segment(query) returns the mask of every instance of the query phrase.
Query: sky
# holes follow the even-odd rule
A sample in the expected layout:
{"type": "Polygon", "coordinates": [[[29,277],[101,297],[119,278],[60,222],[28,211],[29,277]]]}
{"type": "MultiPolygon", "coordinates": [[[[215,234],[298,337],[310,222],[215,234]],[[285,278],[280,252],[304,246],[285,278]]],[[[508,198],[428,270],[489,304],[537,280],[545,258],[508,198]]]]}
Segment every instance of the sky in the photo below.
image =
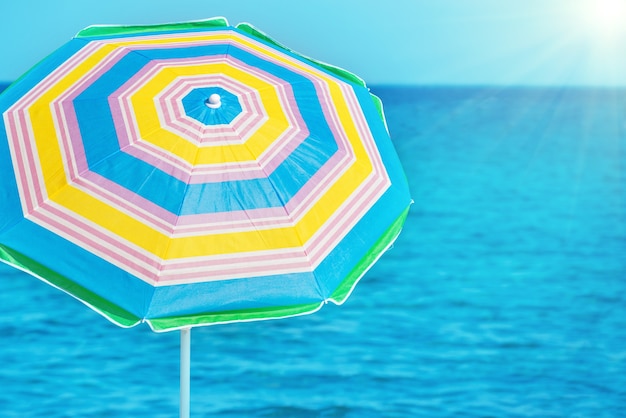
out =
{"type": "Polygon", "coordinates": [[[249,22],[283,44],[307,56],[342,67],[362,77],[369,84],[432,85],[579,85],[626,86],[626,0],[312,0],[304,2],[280,0],[83,0],[7,0],[0,9],[0,81],[12,81],[85,27],[94,24],[153,24],[225,16],[230,23],[249,22]]]}

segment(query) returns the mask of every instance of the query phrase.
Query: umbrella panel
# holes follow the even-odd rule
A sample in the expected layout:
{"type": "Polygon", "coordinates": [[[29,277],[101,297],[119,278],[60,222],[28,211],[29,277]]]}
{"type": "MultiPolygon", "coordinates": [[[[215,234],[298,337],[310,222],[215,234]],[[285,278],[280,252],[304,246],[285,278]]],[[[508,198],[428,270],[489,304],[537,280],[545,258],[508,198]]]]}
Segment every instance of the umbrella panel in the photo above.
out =
{"type": "Polygon", "coordinates": [[[386,131],[380,103],[354,76],[348,77],[345,72],[297,55],[247,27],[228,29],[212,21],[204,25],[184,26],[88,30],[46,59],[0,98],[5,129],[2,156],[12,155],[8,166],[16,184],[4,183],[1,193],[8,197],[0,207],[7,216],[0,226],[1,259],[49,282],[87,303],[116,323],[128,326],[145,319],[158,331],[199,324],[288,316],[316,310],[328,299],[341,303],[362,275],[398,235],[410,201],[407,183],[386,131]],[[215,93],[223,97],[220,107],[210,108],[203,97],[215,93]],[[25,241],[23,236],[37,237],[37,244],[25,241]],[[203,71],[219,65],[221,73],[203,71]],[[200,44],[188,45],[191,39],[201,38],[200,44]],[[158,49],[146,47],[158,41],[158,49]]]}

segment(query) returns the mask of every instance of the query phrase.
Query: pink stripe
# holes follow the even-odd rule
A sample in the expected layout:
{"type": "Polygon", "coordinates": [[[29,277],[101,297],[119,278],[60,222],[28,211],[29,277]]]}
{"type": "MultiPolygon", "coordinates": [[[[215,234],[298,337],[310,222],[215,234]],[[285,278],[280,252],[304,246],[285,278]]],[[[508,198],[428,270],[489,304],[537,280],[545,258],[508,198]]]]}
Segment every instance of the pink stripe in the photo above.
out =
{"type": "Polygon", "coordinates": [[[294,248],[286,248],[281,250],[271,251],[262,251],[242,254],[232,253],[223,255],[196,257],[191,260],[185,259],[174,259],[164,261],[162,268],[164,270],[195,269],[209,267],[219,267],[231,263],[241,264],[244,260],[248,264],[274,262],[281,261],[276,264],[281,264],[286,260],[297,258],[308,259],[307,255],[302,247],[296,247],[294,248]]]}
{"type": "Polygon", "coordinates": [[[156,260],[139,253],[119,239],[112,239],[93,228],[89,224],[82,222],[78,219],[69,217],[64,213],[48,204],[44,204],[39,211],[33,214],[33,220],[41,222],[44,227],[55,230],[56,233],[97,255],[109,260],[145,281],[152,282],[157,280],[159,264],[156,260]],[[152,270],[142,266],[142,262],[154,268],[152,270]],[[77,230],[81,231],[81,235],[76,235],[77,230]],[[64,224],[69,222],[70,226],[64,224]],[[106,243],[113,248],[108,247],[106,243]]]}
{"type": "Polygon", "coordinates": [[[306,262],[296,261],[291,262],[285,262],[279,266],[260,266],[254,269],[241,267],[241,264],[235,264],[220,266],[219,269],[211,273],[209,277],[206,271],[185,272],[173,271],[165,269],[160,276],[159,282],[165,285],[182,284],[187,284],[197,282],[217,281],[230,280],[238,278],[249,278],[286,273],[291,273],[308,271],[312,270],[310,264],[306,262]]]}
{"type": "MultiPolygon", "coordinates": [[[[332,185],[334,181],[334,177],[348,168],[348,167],[355,159],[354,153],[338,120],[338,116],[326,105],[326,101],[319,101],[322,103],[322,109],[329,124],[334,134],[338,146],[338,150],[324,165],[298,192],[285,206],[288,211],[294,218],[298,218],[304,214],[306,208],[314,203],[320,195],[324,194],[332,185]]],[[[317,80],[312,80],[315,86],[317,93],[328,100],[327,91],[321,88],[317,80]]]]}
{"type": "MultiPolygon", "coordinates": [[[[130,52],[128,49],[118,49],[109,55],[95,67],[95,71],[85,74],[80,81],[52,102],[57,112],[62,112],[65,117],[65,123],[60,122],[63,120],[60,113],[56,113],[58,124],[62,126],[59,135],[66,151],[65,157],[74,161],[79,172],[70,172],[70,178],[77,178],[83,172],[88,170],[85,152],[80,134],[80,130],[74,109],[73,101],[104,73],[130,52]],[[68,137],[64,128],[68,129],[69,137],[68,137]]],[[[74,166],[68,162],[67,165],[70,169],[74,166]]]]}
{"type": "Polygon", "coordinates": [[[144,161],[149,160],[154,160],[160,162],[158,168],[173,177],[188,184],[198,184],[231,180],[245,180],[259,178],[263,172],[258,170],[259,166],[255,162],[245,163],[234,163],[218,167],[206,166],[182,167],[180,161],[167,154],[163,154],[159,157],[154,155],[152,147],[146,147],[144,143],[138,143],[136,146],[125,149],[124,152],[137,158],[144,161]]]}
{"type": "Polygon", "coordinates": [[[134,126],[130,125],[134,119],[134,114],[132,109],[128,104],[128,91],[134,87],[140,87],[142,82],[147,80],[158,72],[160,69],[149,63],[135,76],[122,85],[122,87],[112,94],[109,99],[109,106],[117,109],[119,105],[119,111],[114,112],[114,124],[116,131],[120,148],[124,149],[136,142],[132,139],[138,138],[132,130],[134,126]]]}
{"type": "Polygon", "coordinates": [[[340,175],[344,168],[350,161],[346,156],[339,153],[335,153],[313,177],[285,204],[285,208],[293,219],[299,219],[319,197],[333,185],[336,179],[334,177],[340,175]],[[322,172],[322,168],[328,170],[327,172],[322,172]]]}
{"type": "MultiPolygon", "coordinates": [[[[361,194],[358,190],[353,193],[351,197],[333,217],[337,222],[327,222],[321,230],[316,234],[316,238],[307,243],[307,248],[315,266],[317,265],[329,251],[328,241],[335,243],[331,248],[335,246],[346,234],[378,200],[391,184],[379,154],[375,152],[372,159],[373,171],[359,189],[365,192],[361,194]],[[353,200],[357,200],[356,205],[353,200]]],[[[375,145],[363,114],[359,111],[354,117],[360,131],[368,134],[363,137],[363,144],[371,150],[375,145]]],[[[354,104],[357,98],[352,94],[347,94],[348,101],[354,104]]]]}
{"type": "Polygon", "coordinates": [[[212,228],[218,230],[239,229],[243,226],[249,227],[274,225],[278,222],[285,222],[288,226],[293,222],[282,207],[277,208],[256,209],[245,211],[232,211],[224,213],[204,214],[200,214],[180,216],[177,223],[177,232],[179,227],[192,227],[198,224],[198,229],[205,230],[212,228]]]}
{"type": "Polygon", "coordinates": [[[104,201],[111,202],[111,205],[135,218],[140,220],[156,229],[169,234],[173,234],[176,222],[177,216],[155,204],[147,200],[128,191],[128,190],[93,172],[87,172],[82,177],[75,180],[75,183],[78,188],[104,201]],[[130,198],[143,200],[141,205],[134,204],[130,198]]]}
{"type": "Polygon", "coordinates": [[[70,173],[65,173],[72,179],[79,177],[81,173],[88,171],[88,166],[86,160],[85,151],[80,140],[80,130],[78,129],[76,116],[73,110],[73,104],[69,101],[65,101],[62,96],[59,102],[53,102],[54,109],[56,113],[56,118],[60,126],[63,119],[66,122],[60,128],[59,134],[66,164],[70,169],[70,173]],[[72,139],[76,137],[77,135],[79,139],[72,139]]]}
{"type": "Polygon", "coordinates": [[[41,200],[37,200],[37,192],[42,189],[34,184],[33,186],[35,194],[31,194],[31,189],[28,184],[31,178],[33,182],[37,182],[38,176],[35,170],[29,141],[20,141],[18,135],[18,126],[15,122],[15,116],[19,117],[22,110],[7,113],[5,118],[9,120],[9,139],[17,161],[13,162],[15,172],[23,208],[27,214],[31,213],[35,207],[41,200]],[[29,168],[33,173],[32,178],[27,172],[29,168]],[[26,165],[18,163],[25,161],[26,165]]]}
{"type": "MultiPolygon", "coordinates": [[[[31,209],[33,212],[47,197],[44,195],[45,185],[39,174],[40,168],[38,162],[38,151],[35,145],[24,137],[23,149],[23,154],[20,156],[27,161],[27,167],[25,167],[25,173],[27,177],[30,170],[30,175],[29,177],[32,183],[32,195],[31,197],[33,205],[31,209]]],[[[19,123],[23,128],[20,132],[24,135],[28,135],[28,126],[26,115],[28,109],[23,109],[25,110],[18,113],[19,123]]]]}
{"type": "MultiPolygon", "coordinates": [[[[313,265],[317,266],[324,258],[341,240],[352,228],[362,216],[356,216],[352,219],[343,213],[337,215],[336,222],[328,222],[319,230],[314,239],[310,240],[307,244],[308,253],[311,258],[313,265]]],[[[377,200],[372,201],[361,200],[357,210],[361,211],[372,206],[377,200]]]]}
{"type": "Polygon", "coordinates": [[[316,239],[312,240],[307,246],[310,255],[316,266],[330,250],[336,246],[339,242],[378,200],[389,185],[371,178],[361,189],[362,191],[371,188],[372,193],[364,193],[360,199],[356,202],[352,202],[352,207],[348,204],[344,205],[344,209],[337,216],[338,221],[325,224],[318,234],[316,239]],[[327,244],[331,241],[332,245],[327,244]]]}

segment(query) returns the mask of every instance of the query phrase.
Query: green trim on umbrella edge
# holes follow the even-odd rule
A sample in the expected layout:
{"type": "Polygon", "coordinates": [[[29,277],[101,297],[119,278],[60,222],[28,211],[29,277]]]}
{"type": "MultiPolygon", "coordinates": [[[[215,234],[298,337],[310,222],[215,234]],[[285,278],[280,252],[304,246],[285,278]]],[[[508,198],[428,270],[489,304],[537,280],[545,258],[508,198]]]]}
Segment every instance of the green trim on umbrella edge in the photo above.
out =
{"type": "Polygon", "coordinates": [[[355,74],[349,71],[339,67],[319,61],[301,54],[289,48],[278,42],[265,33],[261,31],[252,25],[244,22],[236,25],[236,28],[249,35],[295,55],[304,60],[319,66],[323,68],[341,79],[358,85],[367,88],[364,80],[355,74]]]}
{"type": "Polygon", "coordinates": [[[335,304],[342,304],[348,297],[359,280],[374,264],[380,257],[391,245],[399,235],[408,214],[410,207],[409,205],[402,213],[384,233],[365,256],[359,262],[332,294],[330,298],[335,304]]]}
{"type": "Polygon", "coordinates": [[[47,267],[33,260],[26,256],[3,245],[0,245],[0,260],[2,260],[7,264],[42,280],[72,296],[84,303],[117,325],[124,327],[131,327],[141,322],[140,318],[101,297],[89,290],[75,283],[47,267]]]}
{"type": "Polygon", "coordinates": [[[159,332],[169,331],[187,327],[228,323],[275,319],[296,316],[314,312],[318,310],[323,303],[317,303],[278,307],[258,308],[218,312],[192,315],[150,319],[146,320],[154,332],[159,332]]]}
{"type": "Polygon", "coordinates": [[[374,103],[374,104],[378,111],[380,117],[383,122],[388,133],[389,133],[388,127],[384,111],[382,100],[377,96],[370,92],[370,95],[374,103]]]}
{"type": "Polygon", "coordinates": [[[151,32],[176,31],[191,29],[215,28],[226,27],[229,25],[227,19],[223,17],[215,17],[210,19],[185,22],[148,25],[99,25],[89,26],[75,34],[75,38],[90,37],[107,37],[119,35],[137,34],[151,32]]]}

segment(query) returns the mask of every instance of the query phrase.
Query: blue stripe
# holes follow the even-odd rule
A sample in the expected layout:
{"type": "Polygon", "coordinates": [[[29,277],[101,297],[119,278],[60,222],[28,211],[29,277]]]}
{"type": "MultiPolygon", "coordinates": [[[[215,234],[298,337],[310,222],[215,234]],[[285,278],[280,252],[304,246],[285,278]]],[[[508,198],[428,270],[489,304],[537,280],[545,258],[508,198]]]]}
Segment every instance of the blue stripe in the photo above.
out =
{"type": "Polygon", "coordinates": [[[244,309],[291,306],[301,304],[320,303],[323,299],[313,273],[293,273],[288,274],[233,280],[202,282],[193,284],[175,285],[155,288],[154,294],[146,318],[157,318],[244,309]]]}
{"type": "Polygon", "coordinates": [[[261,59],[236,47],[226,45],[208,46],[171,49],[156,49],[127,55],[82,93],[74,102],[83,140],[88,164],[91,170],[115,182],[177,215],[183,215],[222,212],[282,206],[292,198],[301,188],[338,149],[321,109],[313,84],[306,78],[271,62],[261,59]],[[292,84],[297,105],[311,134],[268,178],[248,180],[188,185],[149,165],[119,150],[111,113],[106,98],[145,65],[149,59],[167,59],[219,55],[224,53],[226,47],[231,56],[249,65],[260,68],[292,84]]]}

